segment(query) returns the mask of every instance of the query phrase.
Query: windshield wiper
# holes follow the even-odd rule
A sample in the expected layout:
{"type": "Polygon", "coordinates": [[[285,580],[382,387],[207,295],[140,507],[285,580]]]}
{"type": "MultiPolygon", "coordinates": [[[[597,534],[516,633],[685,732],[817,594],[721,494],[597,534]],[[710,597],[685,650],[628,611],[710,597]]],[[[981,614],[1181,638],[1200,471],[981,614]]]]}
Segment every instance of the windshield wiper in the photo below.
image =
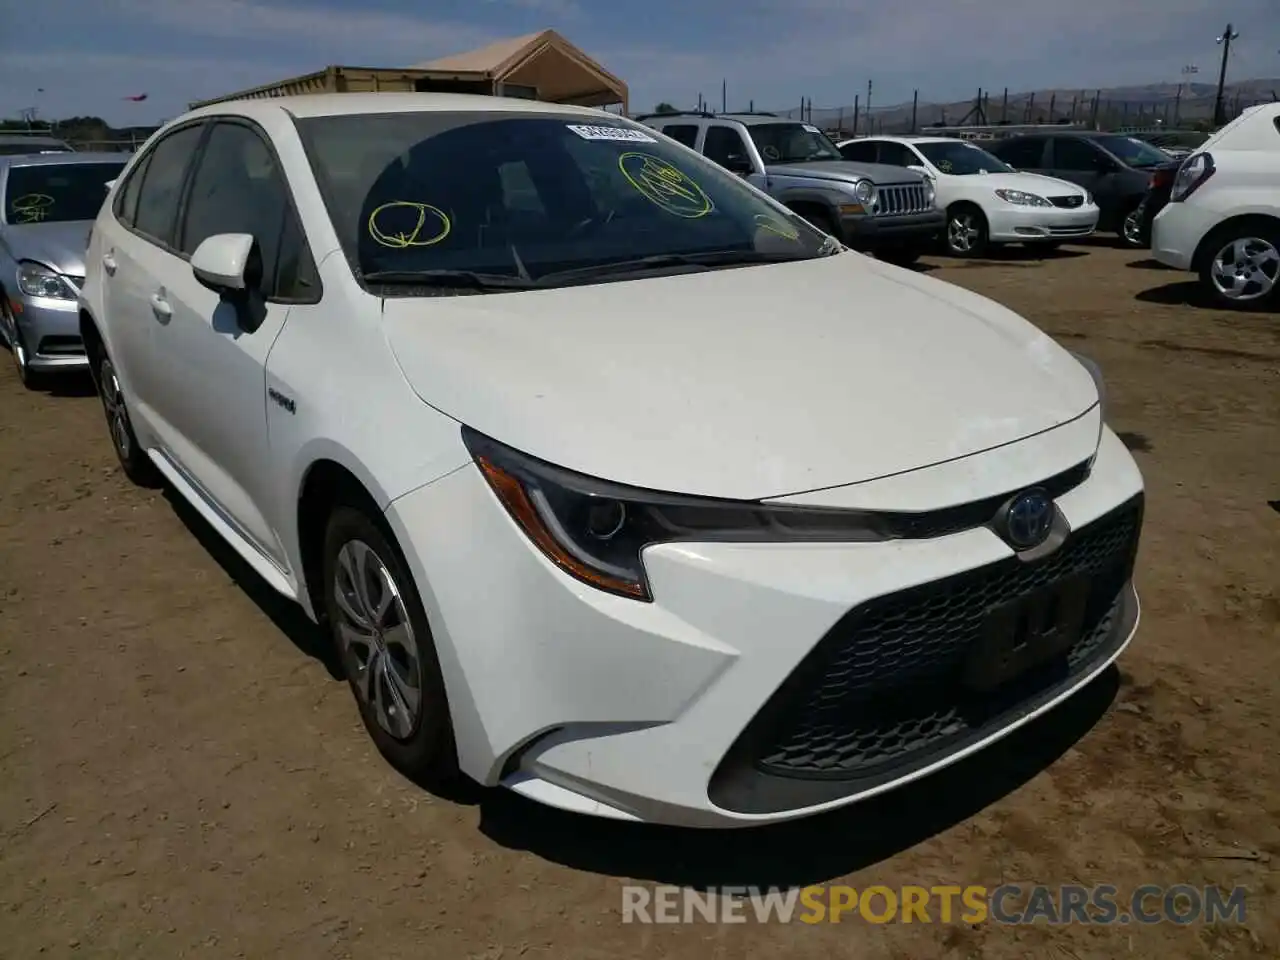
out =
{"type": "Polygon", "coordinates": [[[640,272],[667,267],[691,267],[695,269],[709,269],[714,267],[739,264],[779,262],[801,258],[770,255],[748,250],[730,250],[702,253],[678,254],[660,254],[632,260],[617,261],[558,271],[544,275],[537,280],[539,285],[561,283],[574,280],[640,272]]]}
{"type": "Polygon", "coordinates": [[[454,269],[431,269],[418,271],[398,270],[385,270],[369,272],[362,275],[364,281],[372,283],[429,287],[457,287],[464,288],[525,290],[535,288],[537,284],[515,276],[454,269]]]}

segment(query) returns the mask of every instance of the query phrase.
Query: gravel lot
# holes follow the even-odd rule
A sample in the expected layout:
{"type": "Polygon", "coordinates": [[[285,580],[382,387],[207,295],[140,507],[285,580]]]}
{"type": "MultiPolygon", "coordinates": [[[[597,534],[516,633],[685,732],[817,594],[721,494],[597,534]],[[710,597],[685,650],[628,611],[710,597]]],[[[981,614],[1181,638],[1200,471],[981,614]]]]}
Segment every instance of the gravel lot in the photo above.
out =
{"type": "Polygon", "coordinates": [[[1111,386],[1112,424],[1135,452],[1147,479],[1149,512],[1137,577],[1145,611],[1138,637],[1119,665],[1078,698],[990,752],[883,801],[773,830],[702,835],[571,818],[498,792],[436,798],[391,772],[365,738],[346,685],[334,678],[301,615],[277,600],[173,497],[133,489],[116,468],[98,404],[86,388],[69,382],[50,395],[24,392],[7,362],[0,369],[0,825],[0,957],[503,958],[885,958],[980,957],[998,960],[1280,956],[1276,861],[1280,856],[1280,513],[1267,502],[1280,500],[1280,315],[1228,314],[1200,306],[1187,277],[1100,242],[1041,259],[1012,252],[999,261],[927,261],[934,275],[995,297],[1102,364],[1111,386]],[[649,884],[996,884],[1003,882],[1247,885],[1247,925],[1056,928],[905,924],[640,926],[620,923],[621,886],[630,878],[649,884]]]}

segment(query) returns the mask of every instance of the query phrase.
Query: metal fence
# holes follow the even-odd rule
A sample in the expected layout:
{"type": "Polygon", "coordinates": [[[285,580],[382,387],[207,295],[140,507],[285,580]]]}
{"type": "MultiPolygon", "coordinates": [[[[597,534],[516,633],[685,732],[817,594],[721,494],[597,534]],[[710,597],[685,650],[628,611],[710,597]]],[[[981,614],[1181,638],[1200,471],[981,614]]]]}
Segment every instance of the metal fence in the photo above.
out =
{"type": "Polygon", "coordinates": [[[151,128],[142,128],[132,131],[112,131],[112,135],[103,138],[101,130],[72,127],[63,129],[57,125],[44,128],[25,128],[8,129],[0,128],[0,136],[9,137],[29,136],[36,137],[52,137],[65,142],[79,152],[132,152],[137,150],[153,132],[151,128]]]}
{"type": "MultiPolygon", "coordinates": [[[[1029,126],[1048,124],[1074,124],[1103,131],[1129,128],[1212,129],[1217,94],[1179,89],[1171,95],[1138,101],[1108,98],[1099,90],[1021,94],[980,89],[971,100],[948,103],[922,102],[917,91],[910,102],[881,106],[873,105],[871,84],[865,96],[858,94],[848,106],[819,107],[805,97],[793,108],[768,108],[782,118],[805,120],[839,136],[918,133],[941,128],[981,128],[1029,126]]],[[[1276,90],[1266,97],[1248,97],[1228,91],[1222,105],[1228,121],[1255,104],[1280,100],[1276,90]]],[[[725,111],[727,96],[716,106],[699,95],[693,111],[725,111]]],[[[753,113],[757,107],[753,100],[746,108],[753,113]]]]}

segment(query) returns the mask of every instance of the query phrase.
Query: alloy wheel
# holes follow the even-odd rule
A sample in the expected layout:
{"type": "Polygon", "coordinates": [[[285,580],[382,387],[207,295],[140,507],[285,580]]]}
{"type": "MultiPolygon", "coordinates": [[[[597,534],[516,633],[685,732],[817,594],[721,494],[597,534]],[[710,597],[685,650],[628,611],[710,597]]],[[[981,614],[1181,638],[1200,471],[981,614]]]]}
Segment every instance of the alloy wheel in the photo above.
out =
{"type": "Polygon", "coordinates": [[[370,708],[378,725],[392,737],[405,741],[413,735],[422,712],[423,669],[417,638],[399,588],[386,564],[366,542],[351,539],[339,549],[331,590],[340,616],[335,626],[344,663],[364,707],[370,708]]]}
{"type": "Polygon", "coordinates": [[[1210,278],[1217,292],[1226,299],[1238,302],[1256,301],[1270,296],[1275,288],[1280,268],[1280,253],[1270,241],[1256,237],[1239,237],[1224,245],[1213,258],[1210,269],[1210,278]]]}
{"type": "Polygon", "coordinates": [[[952,216],[948,223],[948,244],[955,253],[970,253],[976,245],[980,232],[972,213],[959,213],[952,216]]]}
{"type": "Polygon", "coordinates": [[[1128,214],[1123,223],[1122,230],[1123,239],[1132,246],[1139,247],[1143,245],[1142,230],[1142,213],[1140,209],[1128,214]]]}
{"type": "Polygon", "coordinates": [[[121,460],[127,462],[132,454],[132,442],[126,405],[119,382],[110,359],[103,358],[99,370],[99,390],[113,444],[121,460]]]}

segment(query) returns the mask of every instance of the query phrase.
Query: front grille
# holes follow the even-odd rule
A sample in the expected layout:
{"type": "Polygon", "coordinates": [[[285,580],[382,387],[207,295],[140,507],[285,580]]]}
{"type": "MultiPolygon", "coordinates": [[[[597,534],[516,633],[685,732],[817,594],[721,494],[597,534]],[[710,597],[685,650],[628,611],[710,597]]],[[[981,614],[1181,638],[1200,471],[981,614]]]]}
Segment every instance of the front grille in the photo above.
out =
{"type": "Polygon", "coordinates": [[[1048,234],[1053,237],[1067,237],[1088,236],[1094,232],[1094,227],[1084,226],[1080,227],[1048,227],[1048,234]]]}
{"type": "Polygon", "coordinates": [[[829,632],[747,728],[724,763],[749,766],[769,777],[854,783],[883,782],[975,741],[1008,724],[1010,715],[1088,668],[1113,647],[1141,528],[1143,500],[1141,495],[1069,536],[1057,551],[1036,563],[1011,558],[969,572],[868,601],[852,610],[829,632]],[[960,682],[966,656],[979,640],[991,608],[1080,576],[1087,578],[1089,590],[1081,636],[1066,653],[987,694],[974,693],[960,682]]]}
{"type": "Polygon", "coordinates": [[[82,339],[78,336],[68,335],[46,336],[41,338],[37,346],[37,354],[48,356],[81,356],[85,353],[82,339]]]}
{"type": "Polygon", "coordinates": [[[1057,207],[1071,209],[1078,208],[1083,205],[1083,197],[1080,195],[1072,195],[1068,196],[1053,196],[1048,198],[1053,205],[1057,207]]]}
{"type": "Polygon", "coordinates": [[[932,205],[928,202],[924,185],[920,184],[908,184],[878,187],[875,214],[879,216],[893,216],[924,213],[932,209],[932,205]]]}

